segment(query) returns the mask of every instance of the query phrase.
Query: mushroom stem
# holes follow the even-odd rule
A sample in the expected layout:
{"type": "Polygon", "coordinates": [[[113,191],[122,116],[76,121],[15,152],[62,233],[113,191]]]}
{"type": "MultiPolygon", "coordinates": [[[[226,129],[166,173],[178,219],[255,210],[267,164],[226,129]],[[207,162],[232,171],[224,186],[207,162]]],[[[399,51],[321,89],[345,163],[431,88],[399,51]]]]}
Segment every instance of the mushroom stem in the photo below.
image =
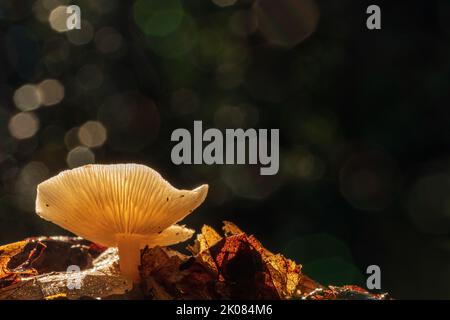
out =
{"type": "Polygon", "coordinates": [[[141,256],[140,251],[140,243],[141,237],[129,234],[117,234],[117,241],[119,253],[119,260],[121,275],[137,284],[140,282],[139,268],[141,256]]]}

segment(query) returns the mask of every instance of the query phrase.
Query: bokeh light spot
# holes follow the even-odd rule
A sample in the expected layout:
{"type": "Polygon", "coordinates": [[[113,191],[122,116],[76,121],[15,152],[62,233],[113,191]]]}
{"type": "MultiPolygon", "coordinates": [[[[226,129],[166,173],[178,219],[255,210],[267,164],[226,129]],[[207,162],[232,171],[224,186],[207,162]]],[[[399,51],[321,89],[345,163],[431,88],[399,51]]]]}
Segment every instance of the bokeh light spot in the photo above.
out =
{"type": "Polygon", "coordinates": [[[42,104],[46,106],[51,106],[60,103],[64,97],[65,90],[63,85],[57,80],[53,79],[48,79],[41,82],[37,87],[40,98],[42,104]]]}
{"type": "Polygon", "coordinates": [[[17,139],[26,139],[31,137],[35,135],[39,128],[39,121],[37,117],[31,113],[25,112],[14,115],[10,120],[9,123],[9,130],[11,135],[17,139]]]}
{"type": "Polygon", "coordinates": [[[282,183],[282,181],[279,175],[269,176],[261,176],[259,166],[255,165],[242,165],[236,166],[223,166],[221,170],[221,177],[226,186],[233,192],[234,196],[244,198],[258,200],[262,200],[276,191],[282,183]]]}
{"type": "Polygon", "coordinates": [[[97,49],[102,53],[111,53],[117,51],[122,45],[123,40],[121,35],[114,28],[108,27],[104,27],[97,32],[95,36],[95,44],[97,49]]]}
{"type": "Polygon", "coordinates": [[[219,66],[216,70],[216,79],[219,86],[224,89],[232,89],[239,86],[243,82],[244,78],[244,68],[237,64],[230,63],[226,63],[219,66]]]}
{"type": "Polygon", "coordinates": [[[73,168],[89,164],[95,163],[95,155],[89,148],[82,146],[78,146],[80,147],[76,147],[69,152],[66,159],[67,163],[70,168],[73,168]]]}
{"type": "Polygon", "coordinates": [[[22,170],[21,170],[16,182],[15,187],[17,195],[17,205],[22,209],[28,211],[34,211],[34,206],[36,194],[36,189],[37,185],[49,177],[49,170],[43,162],[32,161],[25,165],[22,170]]]}
{"type": "Polygon", "coordinates": [[[284,250],[285,254],[293,258],[298,261],[302,261],[304,272],[321,283],[333,285],[344,285],[349,283],[356,284],[360,284],[362,280],[361,273],[353,262],[353,257],[349,247],[341,240],[330,234],[324,233],[317,233],[302,236],[294,239],[288,244],[284,250]]]}
{"type": "Polygon", "coordinates": [[[156,36],[152,36],[148,38],[147,44],[149,48],[161,57],[174,59],[179,58],[189,53],[193,47],[197,44],[199,35],[197,27],[193,19],[185,14],[179,26],[172,32],[166,36],[162,37],[156,36]]]}
{"type": "Polygon", "coordinates": [[[415,226],[421,231],[429,234],[446,235],[450,232],[450,173],[439,170],[436,172],[430,172],[419,177],[410,190],[407,200],[407,209],[410,217],[415,226]]]}
{"type": "Polygon", "coordinates": [[[103,14],[107,14],[112,12],[117,9],[119,0],[91,0],[88,2],[90,7],[97,12],[103,14]]]}
{"type": "Polygon", "coordinates": [[[171,108],[174,113],[178,115],[184,115],[192,113],[198,108],[199,103],[199,99],[195,92],[186,88],[182,88],[174,92],[171,96],[171,108]]]}
{"type": "Polygon", "coordinates": [[[75,147],[80,146],[81,143],[78,136],[79,128],[77,127],[75,127],[70,129],[65,133],[64,138],[64,143],[67,149],[70,150],[74,149],[75,147]]]}
{"type": "Polygon", "coordinates": [[[256,31],[257,27],[257,19],[251,11],[247,10],[239,10],[232,15],[229,22],[232,32],[237,35],[242,36],[247,36],[251,34],[256,31]]]}
{"type": "Polygon", "coordinates": [[[224,128],[240,128],[245,127],[245,112],[240,108],[236,106],[224,105],[219,107],[215,113],[214,117],[214,121],[217,127],[224,128]]]}
{"type": "Polygon", "coordinates": [[[48,10],[52,10],[57,7],[61,5],[68,5],[70,1],[71,0],[42,0],[42,6],[48,10]]]}
{"type": "Polygon", "coordinates": [[[94,29],[91,24],[87,21],[82,19],[81,24],[81,29],[77,29],[69,30],[66,34],[69,41],[73,44],[78,46],[87,44],[88,43],[93,39],[94,33],[94,29]]]}
{"type": "Polygon", "coordinates": [[[335,140],[338,136],[338,127],[335,119],[333,115],[311,115],[303,117],[306,119],[302,122],[301,127],[303,133],[308,140],[313,143],[319,145],[331,145],[335,140]]]}
{"type": "Polygon", "coordinates": [[[14,93],[13,100],[17,108],[23,111],[28,111],[36,109],[39,107],[41,102],[39,93],[36,86],[30,84],[26,84],[17,89],[14,93]]]}
{"type": "Polygon", "coordinates": [[[311,35],[315,30],[317,26],[319,18],[319,11],[314,0],[257,0],[253,6],[253,10],[257,18],[259,29],[269,43],[275,45],[290,48],[300,43],[311,35]]]}
{"type": "Polygon", "coordinates": [[[183,9],[180,0],[166,0],[162,1],[156,0],[138,0],[134,6],[134,17],[136,22],[140,28],[145,34],[155,36],[165,36],[177,29],[181,22],[183,17],[183,9]]]}
{"type": "Polygon", "coordinates": [[[216,5],[220,7],[226,7],[234,5],[237,1],[238,0],[212,0],[212,2],[216,5]]]}
{"type": "Polygon", "coordinates": [[[81,143],[86,146],[91,148],[96,147],[102,146],[105,142],[107,138],[107,132],[105,128],[102,123],[95,121],[89,121],[80,127],[78,132],[78,136],[81,143]]]}
{"type": "Polygon", "coordinates": [[[315,155],[305,148],[298,148],[295,152],[285,157],[285,166],[287,170],[289,175],[308,181],[315,181],[321,179],[324,175],[326,171],[326,166],[324,162],[319,157],[315,155]]]}
{"type": "MultiPolygon", "coordinates": [[[[70,46],[67,41],[63,38],[58,37],[54,37],[45,41],[43,49],[44,59],[45,64],[49,67],[52,66],[56,66],[60,67],[60,63],[66,61],[70,54],[70,46]]],[[[55,73],[57,74],[61,73],[61,69],[55,68],[55,73]]]]}
{"type": "Polygon", "coordinates": [[[341,169],[340,174],[340,189],[343,195],[351,205],[357,209],[371,211],[379,211],[385,208],[392,200],[397,190],[398,184],[396,177],[395,165],[389,156],[385,153],[372,151],[368,152],[356,153],[350,156],[341,169]]]}
{"type": "Polygon", "coordinates": [[[67,24],[67,20],[69,16],[66,11],[68,6],[62,5],[53,9],[50,13],[49,18],[49,22],[52,29],[58,32],[64,32],[68,31],[67,24]]]}
{"type": "Polygon", "coordinates": [[[259,119],[259,110],[252,105],[248,104],[230,105],[226,104],[219,107],[216,111],[214,115],[214,122],[217,127],[222,128],[247,128],[252,127],[256,125],[259,119]]]}

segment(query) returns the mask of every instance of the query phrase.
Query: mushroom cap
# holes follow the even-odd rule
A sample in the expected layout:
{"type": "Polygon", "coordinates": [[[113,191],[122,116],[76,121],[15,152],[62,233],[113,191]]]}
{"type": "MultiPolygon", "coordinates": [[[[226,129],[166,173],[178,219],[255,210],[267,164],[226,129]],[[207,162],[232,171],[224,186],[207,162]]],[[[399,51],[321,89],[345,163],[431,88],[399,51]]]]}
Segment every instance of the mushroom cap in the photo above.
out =
{"type": "Polygon", "coordinates": [[[137,164],[116,164],[114,165],[88,165],[70,170],[64,171],[38,185],[37,190],[36,211],[39,216],[60,226],[88,240],[107,246],[117,246],[117,236],[122,235],[131,235],[141,238],[141,245],[168,245],[186,240],[192,236],[194,231],[174,224],[193,212],[205,199],[208,191],[208,185],[204,185],[192,190],[178,190],[165,180],[154,170],[146,166],[137,164]]]}

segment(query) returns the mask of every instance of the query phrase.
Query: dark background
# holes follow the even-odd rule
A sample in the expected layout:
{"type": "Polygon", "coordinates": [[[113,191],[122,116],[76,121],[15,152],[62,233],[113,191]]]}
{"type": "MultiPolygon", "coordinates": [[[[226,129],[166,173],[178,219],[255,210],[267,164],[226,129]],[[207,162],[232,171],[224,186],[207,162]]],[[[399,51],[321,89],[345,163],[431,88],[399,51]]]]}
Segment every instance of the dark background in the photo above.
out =
{"type": "Polygon", "coordinates": [[[33,214],[36,184],[65,169],[90,162],[103,163],[138,162],[153,167],[178,188],[190,188],[203,183],[210,184],[210,193],[205,203],[183,222],[198,229],[205,223],[219,228],[222,220],[230,220],[258,238],[270,250],[281,253],[303,264],[305,273],[324,284],[365,284],[367,266],[374,264],[381,266],[383,291],[388,291],[396,298],[450,298],[450,168],[449,164],[450,4],[445,0],[400,1],[208,0],[126,1],[110,0],[72,1],[81,7],[83,23],[80,31],[58,32],[51,27],[48,16],[55,8],[69,2],[56,0],[0,0],[0,245],[30,236],[68,233],[33,214]],[[280,128],[280,170],[277,176],[259,176],[259,166],[233,166],[173,165],[170,158],[172,131],[177,128],[193,129],[193,120],[202,120],[205,128],[280,128]],[[382,10],[382,30],[369,31],[365,26],[368,4],[379,4],[382,10]]]}

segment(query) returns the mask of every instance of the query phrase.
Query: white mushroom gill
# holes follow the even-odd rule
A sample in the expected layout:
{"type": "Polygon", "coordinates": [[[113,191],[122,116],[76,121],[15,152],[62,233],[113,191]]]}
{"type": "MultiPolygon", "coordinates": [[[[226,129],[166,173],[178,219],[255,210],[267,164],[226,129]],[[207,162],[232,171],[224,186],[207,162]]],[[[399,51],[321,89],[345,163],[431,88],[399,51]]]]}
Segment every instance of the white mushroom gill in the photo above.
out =
{"type": "Polygon", "coordinates": [[[175,224],[195,210],[205,199],[208,191],[208,185],[203,185],[193,190],[180,190],[173,187],[154,170],[143,165],[133,164],[118,164],[114,165],[89,165],[62,172],[56,176],[45,181],[38,185],[36,204],[36,211],[38,215],[90,241],[107,246],[119,248],[121,274],[135,282],[139,280],[140,249],[147,245],[151,247],[158,245],[165,246],[185,241],[191,237],[195,231],[175,224]]]}

